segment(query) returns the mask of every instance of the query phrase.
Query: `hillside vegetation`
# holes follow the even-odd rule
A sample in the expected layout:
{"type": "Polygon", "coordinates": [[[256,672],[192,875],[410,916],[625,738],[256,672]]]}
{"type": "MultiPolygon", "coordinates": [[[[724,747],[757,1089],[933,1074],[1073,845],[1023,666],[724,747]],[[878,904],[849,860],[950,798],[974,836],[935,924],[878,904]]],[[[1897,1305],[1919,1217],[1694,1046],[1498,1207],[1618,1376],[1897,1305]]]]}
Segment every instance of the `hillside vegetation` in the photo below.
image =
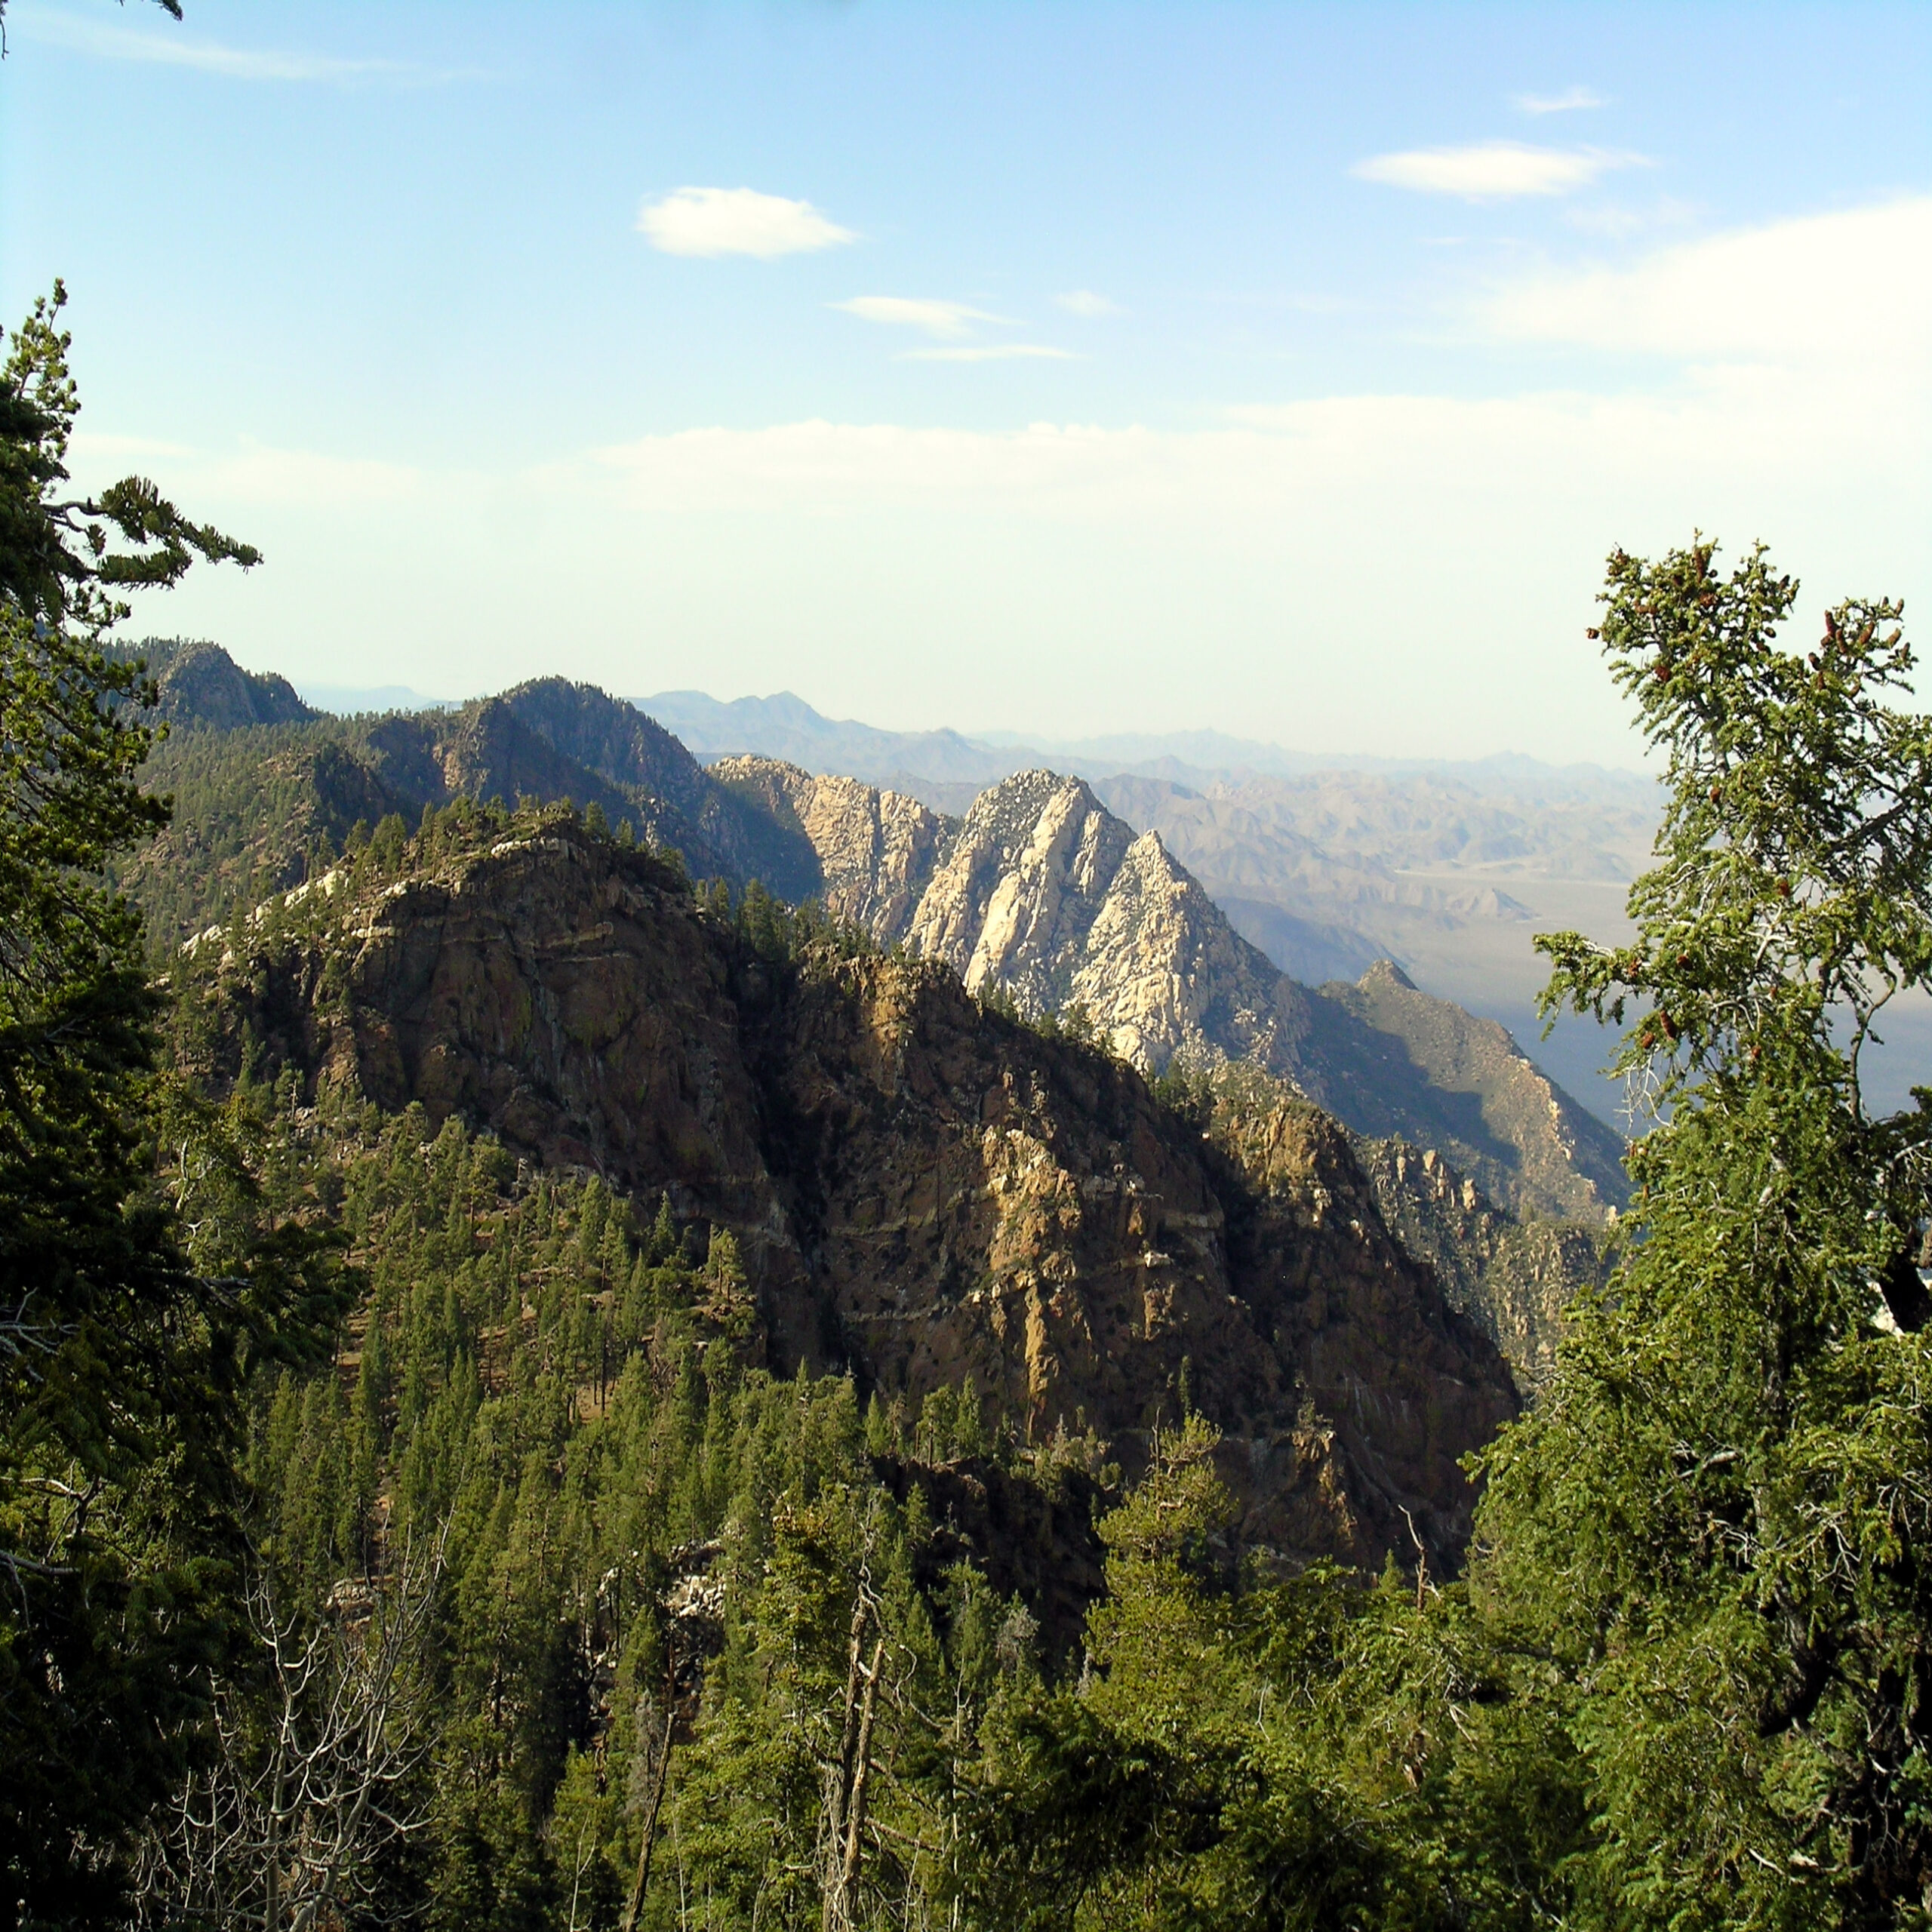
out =
{"type": "MultiPolygon", "coordinates": [[[[1874,1110],[1860,1054],[1896,993],[1932,983],[1932,721],[1894,705],[1915,669],[1894,602],[1841,603],[1809,652],[1780,647],[1798,592],[1755,550],[1722,574],[1712,545],[1610,561],[1601,640],[1670,777],[1657,863],[1632,892],[1632,937],[1548,935],[1549,999],[1623,1029],[1617,1063],[1654,1123],[1631,1154],[1632,1237],[1543,1349],[1534,1296],[1570,1237],[1506,1222],[1429,1146],[1361,1143],[1264,1062],[1317,1038],[1300,990],[1220,1012],[1232,946],[1196,882],[1071,780],[1022,773],[936,842],[908,945],[760,881],[787,853],[823,888],[831,826],[882,918],[912,820],[863,788],[785,817],[749,771],[721,786],[655,727],[586,688],[539,685],[453,713],[329,723],[204,650],[174,653],[157,689],[106,640],[128,588],[259,557],[133,477],[72,500],[64,462],[77,406],[56,290],[14,337],[0,385],[0,1917],[22,1927],[805,1927],[1103,1928],[1906,1929],[1932,1910],[1932,1492],[1924,1229],[1932,1216],[1932,1107],[1874,1110]],[[142,777],[158,700],[212,809],[168,849],[211,921],[153,934],[103,871],[146,866],[171,811],[142,777]],[[1258,1053],[1173,1052],[1150,1086],[1152,1027],[1247,1028],[1258,1053]],[[420,806],[336,832],[269,811],[340,811],[362,783],[420,806]],[[671,830],[721,866],[697,883],[671,830]],[[1076,993],[1119,995],[1097,1026],[1076,993]]],[[[1446,1018],[1391,970],[1321,998],[1356,1041],[1393,1040],[1487,1124],[1540,1097],[1495,1035],[1446,1018]]]]}

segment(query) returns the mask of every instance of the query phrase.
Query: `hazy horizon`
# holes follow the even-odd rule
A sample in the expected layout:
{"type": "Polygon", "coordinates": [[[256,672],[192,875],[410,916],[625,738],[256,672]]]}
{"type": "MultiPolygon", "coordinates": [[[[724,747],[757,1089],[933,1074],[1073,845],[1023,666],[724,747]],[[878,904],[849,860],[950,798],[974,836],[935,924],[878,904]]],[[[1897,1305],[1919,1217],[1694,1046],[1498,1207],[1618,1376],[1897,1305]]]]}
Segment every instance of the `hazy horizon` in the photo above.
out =
{"type": "Polygon", "coordinates": [[[804,690],[829,716],[1080,739],[1164,724],[1360,756],[1636,764],[1639,749],[1586,629],[1612,546],[1652,552],[1706,530],[1734,558],[1759,537],[1803,583],[1800,623],[1847,593],[1901,594],[1917,623],[1932,576],[1932,12],[1894,7],[1269,8],[611,6],[431,8],[189,0],[184,23],[109,0],[14,0],[0,80],[0,315],[10,323],[63,275],[84,410],[74,461],[83,482],[138,468],[187,508],[262,546],[260,571],[197,572],[177,593],[140,598],[134,628],[218,637],[244,664],[324,684],[470,692],[556,671],[620,691],[804,690]],[[75,195],[76,180],[140,180],[148,192],[75,195]]]}
{"type": "MultiPolygon", "coordinates": [[[[949,721],[890,728],[866,718],[834,716],[795,690],[749,692],[726,699],[692,687],[646,693],[612,691],[609,694],[648,711],[654,701],[671,697],[698,697],[721,708],[745,703],[767,704],[787,699],[803,705],[826,724],[911,737],[949,733],[985,748],[1097,753],[1138,738],[1154,743],[1192,737],[1223,736],[1230,743],[1303,758],[1407,764],[1484,764],[1520,759],[1555,765],[1534,752],[1514,746],[1469,758],[1392,758],[1364,746],[1299,745],[1210,731],[1131,731],[1063,736],[1020,726],[995,725],[969,728],[949,721]]],[[[402,685],[344,685],[291,677],[299,695],[317,709],[344,715],[357,710],[451,708],[497,694],[506,686],[478,690],[460,697],[427,693],[402,685]]],[[[1612,773],[1641,777],[1652,775],[1634,761],[1611,765],[1594,759],[1566,761],[1598,767],[1612,773]]],[[[257,672],[275,672],[278,667],[265,663],[245,667],[257,672]]]]}

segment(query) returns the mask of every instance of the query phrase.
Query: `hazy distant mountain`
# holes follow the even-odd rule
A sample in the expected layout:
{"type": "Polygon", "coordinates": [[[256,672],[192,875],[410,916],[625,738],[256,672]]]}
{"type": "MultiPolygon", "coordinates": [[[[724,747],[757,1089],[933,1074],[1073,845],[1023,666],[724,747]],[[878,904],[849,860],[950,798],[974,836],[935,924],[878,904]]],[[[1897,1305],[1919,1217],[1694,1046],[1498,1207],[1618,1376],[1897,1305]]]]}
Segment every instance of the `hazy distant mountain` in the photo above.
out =
{"type": "Polygon", "coordinates": [[[924,780],[983,787],[1024,766],[1027,758],[975,743],[950,730],[920,733],[893,732],[854,721],[829,720],[791,693],[721,702],[695,691],[672,691],[632,700],[703,759],[748,754],[780,758],[816,773],[852,777],[878,786],[924,780]]]}
{"type": "Polygon", "coordinates": [[[343,716],[457,708],[461,701],[425,695],[404,685],[390,685],[373,687],[343,687],[305,683],[302,689],[307,702],[317,710],[343,716]]]}
{"type": "Polygon", "coordinates": [[[1617,798],[1639,801],[1647,799],[1654,783],[1643,774],[1586,763],[1558,767],[1518,753],[1499,753],[1476,761],[1394,758],[1361,753],[1310,752],[1206,730],[1163,733],[1115,734],[1069,740],[998,731],[983,733],[980,741],[990,749],[1048,756],[1058,765],[1087,774],[1129,771],[1191,782],[1218,778],[1299,777],[1327,772],[1367,773],[1391,780],[1420,775],[1458,783],[1476,792],[1537,798],[1617,798]]]}
{"type": "Polygon", "coordinates": [[[746,754],[780,758],[819,774],[849,776],[922,797],[926,784],[984,786],[1023,769],[1045,766],[1090,780],[1132,773],[1197,787],[1220,780],[1341,772],[1372,774],[1387,781],[1423,775],[1478,794],[1526,800],[1598,799],[1647,809],[1655,786],[1644,774],[1587,764],[1555,766],[1514,752],[1466,761],[1301,752],[1212,731],[1112,734],[1072,740],[1001,730],[968,737],[951,729],[906,733],[827,718],[792,692],[721,702],[700,692],[678,690],[632,700],[704,759],[746,754]]]}

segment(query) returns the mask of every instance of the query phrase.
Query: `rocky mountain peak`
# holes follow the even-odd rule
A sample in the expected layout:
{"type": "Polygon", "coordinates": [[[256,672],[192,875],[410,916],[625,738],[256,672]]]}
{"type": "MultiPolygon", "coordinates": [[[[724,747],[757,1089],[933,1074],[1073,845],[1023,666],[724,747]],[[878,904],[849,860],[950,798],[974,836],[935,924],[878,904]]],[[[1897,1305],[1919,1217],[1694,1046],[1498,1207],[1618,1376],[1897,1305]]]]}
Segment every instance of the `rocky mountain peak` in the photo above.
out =
{"type": "Polygon", "coordinates": [[[1112,1049],[1146,1072],[1244,1060],[1287,1081],[1361,1134],[1439,1146],[1456,1168],[1514,1211],[1597,1219],[1623,1197],[1616,1137],[1555,1088],[1501,1029],[1421,992],[1393,961],[1374,962],[1360,986],[1302,987],[1236,932],[1219,906],[1152,829],[1137,835],[1082,780],[1040,768],[1014,774],[981,792],[961,819],[948,819],[903,796],[762,758],[724,760],[712,774],[794,824],[817,852],[828,906],[887,945],[902,944],[952,966],[972,992],[998,992],[1035,1018],[1078,1008],[1112,1049]]]}
{"type": "Polygon", "coordinates": [[[1100,805],[1083,781],[1037,771],[1017,775],[982,795],[960,826],[949,851],[935,870],[911,923],[909,940],[924,955],[945,960],[957,970],[971,991],[999,986],[1030,1014],[1055,1012],[1069,1001],[1110,884],[1134,839],[1129,829],[1100,805]]]}
{"type": "Polygon", "coordinates": [[[864,1385],[907,1398],[964,1382],[1032,1440],[1096,1427],[1130,1469],[1180,1411],[1181,1386],[1226,1432],[1224,1474],[1242,1502],[1244,1540],[1296,1559],[1325,1553],[1369,1564],[1409,1540],[1408,1512],[1436,1557],[1450,1560],[1467,1531],[1472,1491],[1458,1464],[1515,1406],[1503,1361],[1389,1235],[1345,1136],[1279,1083],[1244,1072],[1200,1119],[1164,1107],[1129,1066],[987,1010],[934,961],[824,950],[786,962],[756,955],[657,860],[554,820],[437,850],[401,876],[278,901],[248,926],[246,958],[211,946],[183,958],[183,1008],[198,1073],[218,1092],[243,1064],[319,1107],[333,1091],[468,1121],[546,1165],[592,1168],[646,1203],[666,1195],[680,1220],[730,1229],[743,1254],[771,1366],[848,1364],[864,1385]]]}

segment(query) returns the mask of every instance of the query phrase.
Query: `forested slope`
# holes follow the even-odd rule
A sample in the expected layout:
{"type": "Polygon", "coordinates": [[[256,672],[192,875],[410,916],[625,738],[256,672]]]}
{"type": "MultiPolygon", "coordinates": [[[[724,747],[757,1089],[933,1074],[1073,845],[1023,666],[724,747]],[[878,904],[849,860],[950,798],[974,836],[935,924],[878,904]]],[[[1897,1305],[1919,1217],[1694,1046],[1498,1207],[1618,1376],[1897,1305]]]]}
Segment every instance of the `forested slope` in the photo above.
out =
{"type": "Polygon", "coordinates": [[[581,1169],[731,1234],[743,1262],[758,1346],[774,1370],[841,1368],[916,1405],[933,1388],[965,1383],[1025,1441],[1091,1426],[1134,1468],[1151,1431],[1190,1403],[1225,1431],[1226,1471],[1251,1543],[1372,1562],[1416,1526],[1444,1561],[1465,1534],[1471,1493],[1457,1463],[1514,1406],[1501,1361],[1388,1236],[1345,1137],[1304,1101],[1257,1074],[1208,1084],[1183,1115],[1161,1104],[1132,1069],[1072,1039],[1048,1038],[974,1001],[942,967],[878,956],[863,940],[770,910],[761,952],[657,862],[555,817],[507,820],[454,808],[387,869],[374,862],[328,879],[192,950],[179,972],[184,1063],[217,1095],[239,1079],[287,1082],[304,1103],[334,1090],[485,1128],[548,1169],[581,1169]]]}

